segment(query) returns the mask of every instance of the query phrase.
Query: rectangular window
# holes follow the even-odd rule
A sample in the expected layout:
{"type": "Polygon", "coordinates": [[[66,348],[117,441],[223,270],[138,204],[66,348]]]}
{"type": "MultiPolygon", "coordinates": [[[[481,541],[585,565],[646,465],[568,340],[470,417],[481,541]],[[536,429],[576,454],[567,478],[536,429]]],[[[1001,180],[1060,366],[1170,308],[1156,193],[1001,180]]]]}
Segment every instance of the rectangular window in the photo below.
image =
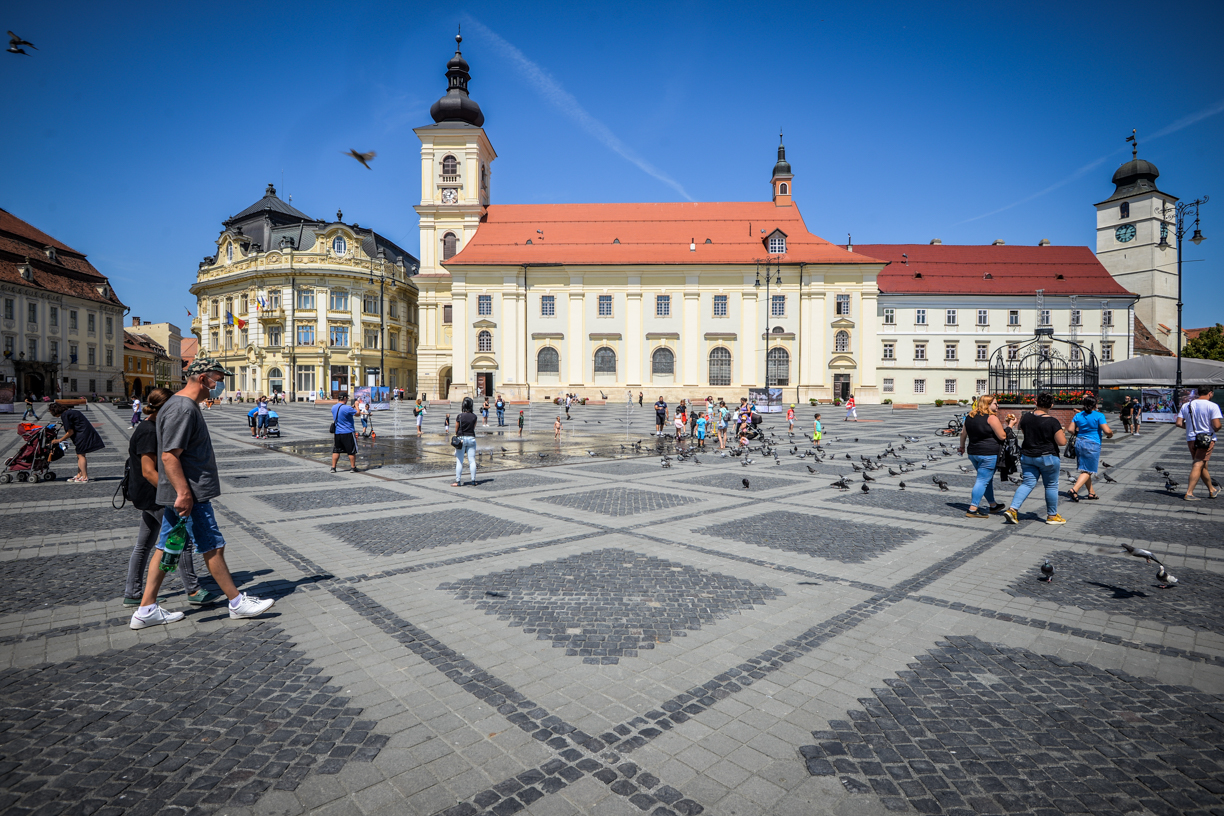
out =
{"type": "Polygon", "coordinates": [[[338,346],[347,347],[349,344],[349,326],[331,326],[329,329],[329,342],[331,346],[338,346]]]}
{"type": "Polygon", "coordinates": [[[33,302],[27,304],[27,322],[33,324],[37,324],[38,320],[38,304],[33,302]]]}
{"type": "Polygon", "coordinates": [[[1069,351],[1069,359],[1074,362],[1079,362],[1082,358],[1080,347],[1072,345],[1069,351]]]}
{"type": "Polygon", "coordinates": [[[724,294],[717,294],[713,296],[713,316],[718,317],[724,317],[728,316],[728,296],[724,294]]]}
{"type": "Polygon", "coordinates": [[[915,314],[915,325],[927,325],[927,309],[916,309],[915,314]]]}
{"type": "Polygon", "coordinates": [[[13,336],[4,336],[4,351],[9,357],[14,353],[15,339],[13,336]]]}
{"type": "Polygon", "coordinates": [[[541,316],[555,316],[555,296],[551,295],[543,295],[541,298],[541,316]]]}
{"type": "Polygon", "coordinates": [[[398,299],[391,299],[388,303],[389,317],[393,319],[398,319],[398,299]]]}
{"type": "Polygon", "coordinates": [[[4,318],[10,320],[15,319],[15,300],[11,298],[4,298],[4,318]]]}
{"type": "Polygon", "coordinates": [[[314,290],[300,290],[297,294],[297,301],[296,308],[303,310],[313,310],[315,307],[315,294],[314,290]]]}
{"type": "Polygon", "coordinates": [[[49,349],[52,361],[58,361],[59,351],[59,342],[56,340],[49,340],[49,349]]]}
{"type": "Polygon", "coordinates": [[[96,366],[96,347],[90,346],[87,351],[87,364],[90,366],[96,366]]]}
{"type": "Polygon", "coordinates": [[[883,323],[886,325],[895,325],[895,308],[883,308],[883,323]]]}
{"type": "Polygon", "coordinates": [[[107,316],[105,321],[106,335],[109,336],[113,335],[113,316],[107,316]]]}
{"type": "Polygon", "coordinates": [[[55,306],[49,306],[49,325],[52,327],[58,327],[59,323],[59,309],[55,306]]]}
{"type": "Polygon", "coordinates": [[[240,329],[239,334],[239,344],[240,348],[245,349],[249,344],[249,335],[247,329],[240,329]]]}
{"type": "Polygon", "coordinates": [[[315,324],[299,324],[297,327],[297,345],[313,345],[315,342],[315,324]]]}
{"type": "Polygon", "coordinates": [[[1008,345],[1008,354],[1007,356],[1009,361],[1014,361],[1018,359],[1018,346],[1014,345],[1008,345]]]}
{"type": "Polygon", "coordinates": [[[1102,312],[1102,326],[1109,327],[1113,327],[1113,311],[1109,309],[1104,309],[1102,312]]]}
{"type": "Polygon", "coordinates": [[[212,331],[210,337],[210,341],[209,350],[214,351],[219,350],[219,331],[212,331]]]}
{"type": "Polygon", "coordinates": [[[771,236],[769,239],[769,254],[784,254],[786,251],[786,245],[785,238],[780,236],[771,236]]]}
{"type": "Polygon", "coordinates": [[[225,332],[225,350],[233,350],[234,346],[234,335],[232,329],[227,329],[225,332]]]}
{"type": "Polygon", "coordinates": [[[945,343],[945,361],[957,361],[957,344],[953,343],[945,343]]]}
{"type": "Polygon", "coordinates": [[[363,312],[367,314],[381,314],[381,297],[377,294],[368,294],[363,297],[363,312]]]}
{"type": "Polygon", "coordinates": [[[926,379],[915,379],[913,382],[913,390],[915,394],[924,394],[926,387],[926,379]]]}
{"type": "Polygon", "coordinates": [[[478,316],[492,316],[492,295],[478,295],[478,316]]]}
{"type": "Polygon", "coordinates": [[[927,360],[926,350],[927,352],[927,347],[925,343],[916,343],[914,347],[914,360],[927,360]]]}
{"type": "Polygon", "coordinates": [[[1020,322],[1019,317],[1019,310],[1010,310],[1008,314],[1008,326],[1019,326],[1020,322]]]}
{"type": "Polygon", "coordinates": [[[1081,310],[1077,309],[1072,309],[1070,313],[1070,325],[1074,326],[1078,326],[1082,325],[1082,319],[1081,310]]]}
{"type": "Polygon", "coordinates": [[[107,349],[106,354],[106,366],[110,367],[113,366],[113,349],[107,349]]]}
{"type": "Polygon", "coordinates": [[[771,295],[771,316],[776,317],[785,317],[786,311],[786,295],[771,295]]]}
{"type": "Polygon", "coordinates": [[[656,295],[656,317],[666,317],[670,316],[670,295],[656,295]]]}
{"type": "Polygon", "coordinates": [[[379,330],[366,330],[364,333],[365,347],[371,349],[375,349],[379,348],[379,330]]]}
{"type": "Polygon", "coordinates": [[[975,393],[980,395],[987,392],[987,379],[975,379],[975,393]]]}
{"type": "Polygon", "coordinates": [[[846,316],[850,315],[850,311],[851,299],[849,294],[837,294],[836,299],[835,314],[841,316],[846,316]]]}
{"type": "Polygon", "coordinates": [[[957,379],[945,379],[944,388],[945,386],[945,394],[955,394],[957,390],[957,379]]]}
{"type": "Polygon", "coordinates": [[[34,361],[38,360],[38,340],[35,338],[28,338],[27,343],[27,354],[30,361],[34,361]]]}
{"type": "Polygon", "coordinates": [[[348,311],[349,307],[349,296],[347,292],[335,291],[329,292],[329,309],[336,311],[348,311]]]}
{"type": "Polygon", "coordinates": [[[298,393],[308,393],[315,391],[315,370],[313,366],[307,365],[298,365],[296,368],[296,385],[298,393]]]}
{"type": "Polygon", "coordinates": [[[388,332],[388,348],[392,351],[398,351],[399,342],[398,341],[398,332],[388,332]]]}
{"type": "Polygon", "coordinates": [[[70,386],[70,391],[74,392],[78,392],[78,381],[74,378],[69,380],[70,386]]]}
{"type": "Polygon", "coordinates": [[[69,310],[69,329],[74,332],[78,330],[78,312],[75,310],[69,310]]]}
{"type": "Polygon", "coordinates": [[[984,309],[979,309],[977,312],[977,326],[988,326],[988,310],[984,309]]]}
{"type": "Polygon", "coordinates": [[[1102,344],[1102,353],[1101,358],[1102,362],[1109,362],[1113,360],[1113,342],[1107,342],[1102,344]]]}
{"type": "Polygon", "coordinates": [[[894,384],[894,378],[883,378],[883,391],[886,393],[893,393],[895,389],[894,384]]]}
{"type": "Polygon", "coordinates": [[[598,297],[598,316],[603,317],[613,317],[613,295],[601,294],[598,297]]]}
{"type": "Polygon", "coordinates": [[[281,294],[280,290],[274,290],[269,293],[268,302],[269,309],[279,309],[281,305],[281,294]]]}
{"type": "Polygon", "coordinates": [[[1039,326],[1047,326],[1047,327],[1051,325],[1051,312],[1047,309],[1041,309],[1039,316],[1039,326]]]}
{"type": "Polygon", "coordinates": [[[978,343],[976,346],[975,360],[980,361],[988,361],[989,357],[989,345],[985,343],[978,343]]]}
{"type": "Polygon", "coordinates": [[[92,333],[90,334],[96,333],[96,316],[92,313],[87,313],[87,332],[92,333]]]}
{"type": "Polygon", "coordinates": [[[895,359],[895,343],[883,343],[883,360],[891,360],[895,359]]]}
{"type": "Polygon", "coordinates": [[[444,325],[448,325],[452,324],[452,304],[447,304],[443,306],[443,316],[442,321],[444,325]]]}
{"type": "Polygon", "coordinates": [[[280,346],[282,343],[282,330],[280,326],[273,326],[268,329],[268,344],[271,346],[280,346]]]}
{"type": "Polygon", "coordinates": [[[89,393],[96,393],[96,380],[91,379],[88,381],[89,387],[89,393]]]}
{"type": "Polygon", "coordinates": [[[947,309],[945,321],[946,325],[953,326],[957,325],[957,309],[947,309]]]}

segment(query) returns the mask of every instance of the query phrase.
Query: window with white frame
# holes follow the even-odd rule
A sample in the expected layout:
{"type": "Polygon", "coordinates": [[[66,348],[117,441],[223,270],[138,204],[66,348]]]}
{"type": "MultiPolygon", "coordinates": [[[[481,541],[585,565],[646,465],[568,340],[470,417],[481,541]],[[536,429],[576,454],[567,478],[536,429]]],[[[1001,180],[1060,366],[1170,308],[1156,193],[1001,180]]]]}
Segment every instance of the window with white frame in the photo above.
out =
{"type": "Polygon", "coordinates": [[[1041,309],[1039,315],[1039,326],[1047,326],[1047,327],[1051,325],[1051,311],[1047,309],[1041,309]]]}
{"type": "Polygon", "coordinates": [[[1113,310],[1109,309],[1103,309],[1101,315],[1101,325],[1105,327],[1113,327],[1113,310]]]}
{"type": "Polygon", "coordinates": [[[1018,310],[1009,310],[1008,317],[1008,326],[1019,326],[1020,322],[1018,310]]]}
{"type": "Polygon", "coordinates": [[[492,316],[492,295],[478,295],[478,308],[477,312],[478,316],[492,316]]]}
{"type": "Polygon", "coordinates": [[[93,366],[97,364],[96,361],[96,347],[90,346],[87,351],[87,362],[89,366],[93,366]]]}
{"type": "Polygon", "coordinates": [[[363,296],[363,313],[370,314],[381,314],[381,297],[377,294],[367,294],[363,296]]]}
{"type": "Polygon", "coordinates": [[[1014,361],[1018,359],[1018,346],[1014,345],[1008,345],[1007,358],[1010,361],[1014,361]]]}
{"type": "Polygon", "coordinates": [[[915,325],[927,325],[927,309],[915,309],[915,325]]]}
{"type": "Polygon", "coordinates": [[[670,316],[670,295],[658,294],[655,299],[656,303],[656,317],[666,317],[670,316]]]}
{"type": "Polygon", "coordinates": [[[957,361],[957,348],[958,344],[954,343],[945,343],[945,353],[944,357],[945,361],[957,361]]]}
{"type": "Polygon", "coordinates": [[[399,333],[395,331],[388,332],[388,350],[395,352],[399,350],[399,333]]]}
{"type": "Polygon", "coordinates": [[[243,328],[239,330],[239,347],[245,349],[249,343],[249,336],[248,329],[243,328]]]}
{"type": "Polygon", "coordinates": [[[347,251],[347,242],[343,236],[336,236],[332,244],[333,252],[338,255],[344,255],[347,251]]]}
{"type": "Polygon", "coordinates": [[[951,326],[957,325],[957,309],[946,309],[945,324],[951,326]]]}
{"type": "Polygon", "coordinates": [[[1102,347],[1101,362],[1109,362],[1114,359],[1113,352],[1114,344],[1111,342],[1102,343],[1102,347]]]}
{"type": "Polygon", "coordinates": [[[315,325],[312,323],[303,323],[297,325],[297,345],[313,345],[315,342],[315,325]]]}
{"type": "Polygon", "coordinates": [[[987,384],[987,380],[979,378],[975,380],[975,394],[981,395],[987,392],[988,385],[987,384]]]}
{"type": "Polygon", "coordinates": [[[835,296],[835,314],[839,316],[850,316],[851,298],[849,294],[839,294],[835,296]]]}
{"type": "Polygon", "coordinates": [[[234,346],[234,333],[232,329],[227,329],[225,332],[225,350],[233,350],[234,346]]]}
{"type": "Polygon", "coordinates": [[[555,296],[551,295],[543,295],[541,298],[541,316],[555,316],[555,296]]]}
{"type": "Polygon", "coordinates": [[[945,389],[945,394],[955,394],[957,390],[957,379],[945,379],[944,385],[945,389]]]}
{"type": "Polygon", "coordinates": [[[378,329],[368,329],[364,331],[364,346],[368,349],[375,349],[379,348],[379,335],[380,333],[378,329]]]}
{"type": "Polygon", "coordinates": [[[848,332],[840,329],[835,335],[834,342],[834,351],[840,353],[847,353],[850,349],[850,336],[848,332]]]}
{"type": "Polygon", "coordinates": [[[600,294],[598,297],[597,308],[599,317],[613,317],[613,296],[609,294],[600,294]]]}
{"type": "Polygon", "coordinates": [[[709,385],[714,386],[731,386],[732,370],[732,358],[729,350],[722,347],[716,347],[709,353],[709,385]]]}
{"type": "Polygon", "coordinates": [[[915,343],[914,348],[914,360],[927,360],[927,345],[924,343],[915,343]]]}
{"type": "Polygon", "coordinates": [[[885,360],[891,360],[895,359],[895,343],[887,342],[889,343],[883,343],[882,348],[883,352],[882,357],[885,360]]]}
{"type": "Polygon", "coordinates": [[[314,290],[306,289],[298,291],[297,298],[297,303],[296,308],[302,310],[313,310],[315,307],[315,294],[314,290]]]}
{"type": "Polygon", "coordinates": [[[96,331],[96,317],[92,312],[87,315],[87,332],[93,335],[96,331]]]}
{"type": "Polygon", "coordinates": [[[989,357],[989,343],[976,343],[975,359],[978,361],[988,361],[989,357]]]}
{"type": "Polygon", "coordinates": [[[895,325],[895,308],[888,307],[883,309],[883,321],[884,325],[895,325]]]}
{"type": "Polygon", "coordinates": [[[49,306],[49,325],[53,328],[58,327],[59,323],[59,309],[55,306],[49,306]]]}
{"type": "Polygon", "coordinates": [[[786,252],[786,241],[784,236],[772,236],[769,240],[769,254],[782,254],[786,252]]]}
{"type": "Polygon", "coordinates": [[[786,314],[786,295],[771,295],[771,316],[776,317],[784,317],[786,314]]]}
{"type": "Polygon", "coordinates": [[[915,379],[913,382],[913,392],[916,394],[924,394],[926,389],[926,379],[915,379]]]}
{"type": "Polygon", "coordinates": [[[493,337],[491,332],[487,330],[483,330],[478,333],[477,342],[478,340],[478,352],[493,352],[493,337]]]}
{"type": "Polygon", "coordinates": [[[268,328],[268,344],[271,346],[280,346],[282,343],[282,330],[280,326],[273,326],[268,328]]]}
{"type": "Polygon", "coordinates": [[[984,309],[977,309],[977,326],[988,326],[988,310],[984,309]]]}
{"type": "Polygon", "coordinates": [[[717,294],[713,296],[713,317],[724,317],[728,316],[728,296],[724,294],[717,294]]]}
{"type": "MultiPolygon", "coordinates": [[[[210,334],[210,342],[208,348],[211,351],[215,351],[219,350],[219,331],[212,331],[210,334]]],[[[72,352],[72,357],[76,356],[75,346],[71,346],[72,352]]]]}
{"type": "Polygon", "coordinates": [[[883,378],[883,391],[886,393],[894,393],[895,387],[893,378],[883,378]]]}
{"type": "Polygon", "coordinates": [[[1070,312],[1070,325],[1074,326],[1078,326],[1082,325],[1082,314],[1080,309],[1072,309],[1070,312]]]}
{"type": "Polygon", "coordinates": [[[329,294],[329,309],[335,311],[348,311],[349,307],[349,297],[347,292],[343,291],[331,291],[329,294]]]}
{"type": "Polygon", "coordinates": [[[1078,362],[1081,361],[1082,357],[1081,351],[1079,346],[1074,345],[1069,348],[1069,359],[1074,362],[1078,362]]]}
{"type": "Polygon", "coordinates": [[[35,302],[29,302],[27,305],[27,322],[33,324],[38,324],[38,304],[35,302]]]}
{"type": "MultiPolygon", "coordinates": [[[[69,330],[74,332],[78,330],[78,312],[75,310],[69,310],[69,330]]],[[[213,318],[217,317],[216,312],[216,301],[214,301],[214,311],[213,318]]]]}

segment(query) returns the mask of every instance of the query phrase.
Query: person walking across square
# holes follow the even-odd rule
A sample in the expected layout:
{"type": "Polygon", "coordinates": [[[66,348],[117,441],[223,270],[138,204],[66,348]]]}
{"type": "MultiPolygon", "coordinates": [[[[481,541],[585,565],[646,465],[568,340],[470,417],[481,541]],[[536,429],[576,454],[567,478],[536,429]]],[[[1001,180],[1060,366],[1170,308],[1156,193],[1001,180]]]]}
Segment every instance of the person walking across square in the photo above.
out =
{"type": "Polygon", "coordinates": [[[844,421],[857,420],[856,403],[853,395],[852,394],[848,396],[846,403],[846,416],[844,421]]]}
{"type": "Polygon", "coordinates": [[[518,418],[518,436],[521,437],[523,433],[523,430],[525,422],[525,416],[524,411],[525,410],[521,409],[518,418]]]}
{"type": "Polygon", "coordinates": [[[788,424],[788,432],[792,434],[794,430],[795,414],[795,404],[791,404],[788,409],[786,416],[788,424]]]}
{"type": "Polygon", "coordinates": [[[228,607],[230,618],[251,618],[266,612],[275,602],[271,599],[261,599],[238,591],[225,559],[224,550],[226,543],[219,529],[211,503],[220,493],[219,474],[209,432],[199,406],[217,382],[233,374],[213,358],[197,357],[186,369],[187,384],[160,408],[156,424],[158,449],[160,453],[156,501],[170,512],[164,512],[156,552],[150,559],[141,606],[134,612],[129,625],[135,630],[182,620],[183,612],[166,612],[157,604],[157,596],[166,573],[159,569],[167,538],[180,519],[186,520],[190,547],[202,556],[211,575],[229,601],[228,607]]]}
{"type": "MultiPolygon", "coordinates": [[[[1019,524],[1017,511],[1035,487],[1039,476],[1044,486],[1046,509],[1046,524],[1064,525],[1066,521],[1058,512],[1058,480],[1061,473],[1059,452],[1068,442],[1059,420],[1047,414],[1053,403],[1053,395],[1048,392],[1041,392],[1036,399],[1036,410],[1024,414],[1017,423],[1024,436],[1020,456],[1023,481],[1015,492],[1009,508],[1003,512],[1007,523],[1019,524]]],[[[1015,427],[1015,420],[1009,422],[1009,426],[1015,427]]]]}
{"type": "Polygon", "coordinates": [[[976,479],[971,494],[971,501],[966,516],[970,518],[983,519],[988,517],[988,513],[979,513],[979,508],[984,498],[991,513],[998,513],[1004,509],[1004,504],[995,502],[993,478],[1001,449],[1001,443],[1006,441],[1006,429],[997,414],[998,410],[996,399],[992,394],[978,397],[961,430],[958,454],[967,455],[976,472],[976,479]]]}
{"type": "Polygon", "coordinates": [[[1192,460],[1192,467],[1184,497],[1188,501],[1197,501],[1198,497],[1194,495],[1194,489],[1200,478],[1206,487],[1209,498],[1214,499],[1221,493],[1219,489],[1214,489],[1208,466],[1224,417],[1219,406],[1212,401],[1213,385],[1203,385],[1198,390],[1198,397],[1183,404],[1175,424],[1186,431],[1187,442],[1192,460]]]}
{"type": "Polygon", "coordinates": [[[1094,501],[1098,498],[1093,489],[1092,478],[1098,471],[1102,444],[1102,434],[1107,438],[1112,438],[1114,432],[1108,425],[1104,414],[1096,410],[1097,400],[1092,395],[1084,395],[1082,402],[1082,410],[1074,415],[1073,421],[1076,431],[1075,447],[1079,474],[1069,493],[1070,500],[1079,502],[1079,489],[1086,485],[1088,491],[1087,498],[1094,501]]]}
{"type": "Polygon", "coordinates": [[[355,410],[346,400],[333,405],[331,410],[334,425],[331,473],[336,471],[340,455],[347,455],[350,465],[350,472],[358,472],[355,459],[357,451],[357,440],[355,428],[355,410]]]}
{"type": "Polygon", "coordinates": [[[20,421],[24,421],[28,417],[32,416],[35,421],[40,420],[34,408],[34,398],[31,393],[27,393],[25,400],[25,410],[20,421]]]}
{"type": "Polygon", "coordinates": [[[133,413],[131,421],[131,425],[134,429],[141,421],[141,415],[142,411],[141,400],[137,397],[133,397],[132,407],[133,413]]]}
{"type": "MultiPolygon", "coordinates": [[[[456,465],[456,475],[452,487],[461,487],[462,470],[465,453],[468,462],[470,485],[476,486],[476,416],[473,410],[474,404],[470,396],[462,400],[460,412],[456,415],[455,434],[461,445],[455,449],[456,465]]],[[[485,404],[486,408],[488,403],[486,398],[485,404]]]]}

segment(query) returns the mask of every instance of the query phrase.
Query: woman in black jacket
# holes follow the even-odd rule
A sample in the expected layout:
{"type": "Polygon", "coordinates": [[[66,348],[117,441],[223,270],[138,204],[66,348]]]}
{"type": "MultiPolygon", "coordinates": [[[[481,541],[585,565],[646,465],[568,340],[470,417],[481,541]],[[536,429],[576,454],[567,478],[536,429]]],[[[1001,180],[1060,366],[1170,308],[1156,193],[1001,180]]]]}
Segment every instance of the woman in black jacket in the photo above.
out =
{"type": "Polygon", "coordinates": [[[470,485],[476,485],[476,418],[473,401],[470,397],[463,400],[460,412],[457,416],[455,434],[462,444],[455,449],[456,463],[456,476],[452,486],[461,486],[461,480],[464,454],[466,453],[469,467],[470,485]]]}
{"type": "Polygon", "coordinates": [[[71,438],[77,455],[78,469],[77,475],[66,481],[70,483],[87,483],[88,477],[86,455],[105,448],[104,442],[90,421],[79,411],[56,402],[51,404],[49,411],[52,416],[60,419],[63,430],[63,434],[53,442],[57,444],[71,438]]]}

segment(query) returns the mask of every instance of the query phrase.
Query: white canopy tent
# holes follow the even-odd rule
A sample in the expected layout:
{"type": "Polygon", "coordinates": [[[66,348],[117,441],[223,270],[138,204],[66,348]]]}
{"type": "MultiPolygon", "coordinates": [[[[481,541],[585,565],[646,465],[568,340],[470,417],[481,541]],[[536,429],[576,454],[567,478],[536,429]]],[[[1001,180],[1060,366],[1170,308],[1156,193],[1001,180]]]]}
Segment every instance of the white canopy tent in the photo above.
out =
{"type": "MultiPolygon", "coordinates": [[[[1177,357],[1141,355],[1126,360],[1100,365],[1100,385],[1104,387],[1173,387],[1176,381],[1177,357]]],[[[1186,389],[1205,384],[1224,386],[1224,362],[1182,357],[1182,383],[1186,389]]]]}

